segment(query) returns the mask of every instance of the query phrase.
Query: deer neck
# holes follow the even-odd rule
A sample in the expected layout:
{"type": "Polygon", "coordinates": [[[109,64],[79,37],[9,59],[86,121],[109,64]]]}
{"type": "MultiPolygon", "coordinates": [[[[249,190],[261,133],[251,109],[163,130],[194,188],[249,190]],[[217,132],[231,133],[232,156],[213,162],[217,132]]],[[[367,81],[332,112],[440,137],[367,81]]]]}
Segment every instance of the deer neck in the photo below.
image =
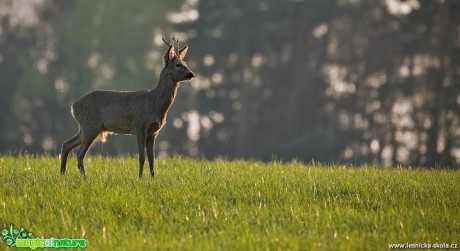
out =
{"type": "Polygon", "coordinates": [[[158,115],[165,118],[168,111],[175,99],[178,87],[179,87],[179,83],[173,81],[170,74],[166,74],[163,69],[158,84],[156,88],[151,91],[155,97],[151,100],[155,102],[154,106],[156,111],[158,115]]]}

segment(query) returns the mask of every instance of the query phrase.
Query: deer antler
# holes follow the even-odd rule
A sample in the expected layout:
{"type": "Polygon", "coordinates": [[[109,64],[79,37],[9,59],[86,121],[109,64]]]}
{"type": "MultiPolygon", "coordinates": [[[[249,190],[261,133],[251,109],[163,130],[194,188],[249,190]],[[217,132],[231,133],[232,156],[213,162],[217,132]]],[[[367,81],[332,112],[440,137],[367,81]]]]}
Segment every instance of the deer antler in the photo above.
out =
{"type": "Polygon", "coordinates": [[[179,50],[178,52],[179,48],[179,40],[173,36],[169,39],[167,41],[163,35],[162,38],[162,39],[165,44],[169,46],[173,46],[175,49],[177,56],[179,52],[179,50]]]}
{"type": "Polygon", "coordinates": [[[168,42],[162,34],[162,39],[165,44],[169,46],[170,46],[170,42],[168,39],[168,42]]]}

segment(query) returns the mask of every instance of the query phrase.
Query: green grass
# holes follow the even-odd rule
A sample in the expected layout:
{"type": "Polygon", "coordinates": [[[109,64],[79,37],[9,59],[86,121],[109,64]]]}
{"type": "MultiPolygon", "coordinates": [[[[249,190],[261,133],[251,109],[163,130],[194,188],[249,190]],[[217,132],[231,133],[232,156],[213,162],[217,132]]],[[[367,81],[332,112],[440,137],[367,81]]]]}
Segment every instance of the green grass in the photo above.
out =
{"type": "MultiPolygon", "coordinates": [[[[212,161],[181,157],[167,158],[156,161],[156,176],[153,180],[145,169],[143,180],[137,180],[137,159],[133,157],[120,158],[87,157],[85,164],[88,180],[84,181],[77,170],[75,156],[69,159],[67,176],[59,176],[59,161],[58,157],[22,155],[17,157],[0,155],[0,228],[9,227],[11,223],[17,228],[22,226],[32,233],[34,237],[87,238],[87,250],[307,250],[315,249],[334,250],[388,250],[388,243],[460,243],[460,171],[398,168],[354,167],[330,166],[315,164],[245,161],[212,161]]],[[[0,249],[8,249],[4,242],[0,242],[0,249]]]]}

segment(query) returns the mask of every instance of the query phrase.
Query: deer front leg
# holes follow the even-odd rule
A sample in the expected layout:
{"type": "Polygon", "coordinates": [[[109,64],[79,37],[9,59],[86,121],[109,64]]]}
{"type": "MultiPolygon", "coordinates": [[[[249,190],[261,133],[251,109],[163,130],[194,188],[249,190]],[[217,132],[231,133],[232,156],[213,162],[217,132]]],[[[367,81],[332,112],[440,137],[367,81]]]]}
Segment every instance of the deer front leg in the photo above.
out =
{"type": "Polygon", "coordinates": [[[143,168],[145,161],[145,151],[146,137],[146,133],[144,132],[142,132],[137,135],[137,140],[139,155],[139,179],[142,178],[143,168]]]}
{"type": "Polygon", "coordinates": [[[147,156],[149,164],[150,172],[153,179],[154,176],[154,167],[155,155],[155,151],[154,151],[156,135],[153,135],[151,134],[147,136],[146,142],[146,146],[147,156]]]}

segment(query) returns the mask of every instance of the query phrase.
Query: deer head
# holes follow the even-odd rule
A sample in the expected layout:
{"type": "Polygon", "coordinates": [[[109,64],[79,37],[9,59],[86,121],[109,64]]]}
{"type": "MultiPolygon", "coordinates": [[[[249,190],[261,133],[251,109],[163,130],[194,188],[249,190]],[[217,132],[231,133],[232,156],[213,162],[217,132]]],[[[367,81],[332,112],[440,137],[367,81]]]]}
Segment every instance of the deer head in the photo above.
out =
{"type": "Polygon", "coordinates": [[[167,40],[163,37],[162,38],[163,42],[168,46],[168,50],[163,57],[164,65],[166,75],[170,75],[171,79],[176,83],[192,79],[194,77],[194,73],[188,68],[184,60],[186,54],[189,46],[185,46],[179,50],[179,43],[178,39],[173,36],[171,39],[167,40]]]}

